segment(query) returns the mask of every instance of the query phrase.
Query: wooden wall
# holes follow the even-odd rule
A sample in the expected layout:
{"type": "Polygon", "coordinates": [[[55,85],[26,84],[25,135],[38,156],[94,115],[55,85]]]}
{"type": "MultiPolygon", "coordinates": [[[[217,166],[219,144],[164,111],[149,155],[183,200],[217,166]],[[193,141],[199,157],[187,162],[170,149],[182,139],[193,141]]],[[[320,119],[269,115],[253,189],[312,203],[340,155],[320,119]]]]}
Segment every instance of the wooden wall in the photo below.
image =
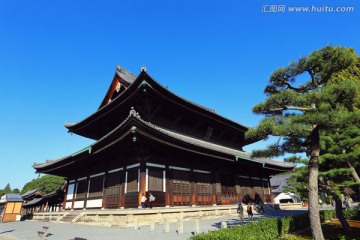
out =
{"type": "Polygon", "coordinates": [[[20,214],[22,206],[22,202],[8,202],[6,204],[3,216],[1,220],[3,222],[12,222],[16,221],[16,216],[20,214]]]}

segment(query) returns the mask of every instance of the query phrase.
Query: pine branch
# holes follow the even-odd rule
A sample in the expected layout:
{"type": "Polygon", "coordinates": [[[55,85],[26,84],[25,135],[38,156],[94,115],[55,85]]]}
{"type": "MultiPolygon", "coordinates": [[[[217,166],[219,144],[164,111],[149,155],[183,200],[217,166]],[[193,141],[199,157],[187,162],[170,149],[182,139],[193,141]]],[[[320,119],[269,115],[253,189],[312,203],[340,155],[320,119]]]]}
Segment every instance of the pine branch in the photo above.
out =
{"type": "Polygon", "coordinates": [[[274,112],[278,111],[289,110],[307,111],[312,111],[316,109],[317,108],[309,108],[301,107],[291,106],[287,106],[285,105],[284,107],[280,108],[269,109],[269,111],[274,111],[274,112]]]}

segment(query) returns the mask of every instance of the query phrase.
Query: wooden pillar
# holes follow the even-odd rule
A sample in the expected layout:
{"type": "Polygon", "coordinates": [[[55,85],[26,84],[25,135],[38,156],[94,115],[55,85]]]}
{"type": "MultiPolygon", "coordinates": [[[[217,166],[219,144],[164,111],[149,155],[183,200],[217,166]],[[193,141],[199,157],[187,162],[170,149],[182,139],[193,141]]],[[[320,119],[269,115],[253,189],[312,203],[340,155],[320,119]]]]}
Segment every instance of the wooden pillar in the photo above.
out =
{"type": "Polygon", "coordinates": [[[240,202],[241,200],[241,190],[239,178],[236,174],[234,175],[235,181],[235,196],[236,194],[235,202],[240,202]]]}
{"type": "Polygon", "coordinates": [[[106,179],[102,180],[104,181],[103,183],[102,196],[103,194],[102,205],[102,209],[105,209],[107,204],[106,192],[106,188],[108,184],[108,171],[106,171],[104,177],[106,179]]]}
{"type": "Polygon", "coordinates": [[[72,200],[71,207],[71,209],[74,209],[75,198],[77,189],[78,182],[77,178],[74,182],[74,188],[72,200]]]}
{"type": "Polygon", "coordinates": [[[86,192],[84,202],[83,210],[84,209],[86,209],[87,205],[87,200],[89,192],[90,188],[89,190],[90,182],[90,176],[87,176],[86,181],[86,188],[85,186],[86,192]]]}
{"type": "Polygon", "coordinates": [[[124,207],[125,203],[125,183],[126,185],[125,180],[125,173],[127,170],[125,165],[124,170],[121,170],[120,173],[120,180],[121,178],[120,185],[120,207],[124,207]]]}
{"type": "Polygon", "coordinates": [[[165,185],[166,189],[165,194],[165,206],[168,207],[169,207],[171,203],[170,188],[170,173],[169,166],[167,163],[165,170],[165,175],[166,173],[165,180],[165,185]]]}
{"type": "Polygon", "coordinates": [[[261,180],[262,190],[262,194],[263,192],[262,198],[262,202],[265,202],[266,201],[265,196],[266,192],[265,194],[264,182],[266,181],[264,181],[262,176],[261,175],[260,182],[261,180]]]}
{"type": "Polygon", "coordinates": [[[64,193],[63,206],[62,208],[65,210],[66,208],[67,194],[69,182],[69,179],[67,179],[65,188],[63,189],[64,193]]]}
{"type": "Polygon", "coordinates": [[[267,182],[268,184],[268,189],[270,196],[270,203],[274,203],[274,197],[272,193],[271,185],[270,184],[270,180],[269,177],[267,182]]]}
{"type": "Polygon", "coordinates": [[[190,191],[191,197],[190,199],[191,203],[190,201],[191,206],[196,206],[196,195],[197,197],[196,191],[195,174],[192,167],[190,174],[190,191]]]}
{"type": "Polygon", "coordinates": [[[48,212],[48,200],[46,200],[44,208],[44,212],[48,212]]]}
{"type": "Polygon", "coordinates": [[[217,175],[216,171],[212,171],[211,174],[211,178],[212,194],[212,203],[213,205],[217,205],[216,190],[216,173],[217,175]]]}
{"type": "Polygon", "coordinates": [[[255,200],[255,195],[254,186],[253,182],[254,184],[252,176],[250,176],[249,180],[252,191],[252,196],[251,197],[254,203],[255,200]]]}
{"type": "Polygon", "coordinates": [[[138,203],[139,209],[141,206],[141,200],[143,192],[148,199],[148,197],[146,193],[146,163],[145,161],[141,161],[140,164],[140,168],[139,166],[140,172],[139,190],[138,199],[138,203]]]}

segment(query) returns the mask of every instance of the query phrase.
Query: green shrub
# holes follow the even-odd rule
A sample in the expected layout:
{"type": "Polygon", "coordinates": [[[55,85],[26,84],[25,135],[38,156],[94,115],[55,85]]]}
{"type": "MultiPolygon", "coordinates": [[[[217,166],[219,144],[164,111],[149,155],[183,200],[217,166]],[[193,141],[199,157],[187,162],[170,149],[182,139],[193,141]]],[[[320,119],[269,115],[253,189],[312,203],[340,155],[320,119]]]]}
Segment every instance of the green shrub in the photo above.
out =
{"type": "MultiPolygon", "coordinates": [[[[349,209],[343,210],[344,217],[347,219],[360,219],[360,209],[356,208],[351,208],[349,209]]],[[[320,213],[321,222],[323,222],[337,218],[335,210],[321,210],[320,213]]]]}
{"type": "MultiPolygon", "coordinates": [[[[201,233],[197,235],[190,238],[192,240],[240,240],[244,239],[251,240],[259,240],[282,239],[291,239],[291,236],[287,235],[289,233],[310,227],[310,223],[308,214],[300,214],[302,215],[289,216],[281,218],[270,218],[259,220],[258,222],[254,222],[239,226],[208,232],[210,233],[201,233]]],[[[336,215],[335,210],[325,210],[320,212],[320,217],[322,222],[329,220],[335,219],[336,215]]],[[[344,210],[344,214],[347,219],[360,219],[360,208],[355,209],[350,209],[344,210]]]]}
{"type": "Polygon", "coordinates": [[[343,210],[344,215],[346,219],[360,219],[360,209],[358,208],[351,208],[349,209],[343,210]]]}
{"type": "Polygon", "coordinates": [[[254,222],[239,226],[213,231],[206,233],[201,233],[197,235],[190,238],[190,239],[195,240],[240,240],[244,239],[253,240],[264,240],[277,239],[279,235],[278,232],[278,222],[276,218],[266,218],[268,219],[263,219],[257,222],[254,222]]]}
{"type": "Polygon", "coordinates": [[[323,222],[328,221],[336,218],[336,214],[335,210],[324,210],[320,211],[320,218],[322,223],[325,223],[323,222]]]}
{"type": "Polygon", "coordinates": [[[190,238],[192,240],[235,240],[239,239],[256,240],[262,240],[279,239],[280,235],[284,237],[284,239],[288,239],[286,234],[293,231],[309,227],[309,219],[307,214],[303,214],[301,215],[291,216],[280,218],[268,218],[257,221],[259,222],[254,222],[239,226],[213,231],[206,233],[201,233],[197,235],[190,238]]]}

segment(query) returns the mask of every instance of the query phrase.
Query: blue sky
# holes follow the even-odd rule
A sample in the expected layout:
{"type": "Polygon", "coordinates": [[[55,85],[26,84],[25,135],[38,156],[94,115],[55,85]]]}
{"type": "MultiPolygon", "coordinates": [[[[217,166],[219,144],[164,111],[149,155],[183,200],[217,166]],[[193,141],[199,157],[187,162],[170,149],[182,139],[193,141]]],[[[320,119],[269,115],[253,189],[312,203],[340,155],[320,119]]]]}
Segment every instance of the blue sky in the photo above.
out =
{"type": "MultiPolygon", "coordinates": [[[[0,0],[0,163],[0,189],[9,182],[12,188],[22,188],[24,184],[37,176],[31,166],[35,162],[59,158],[77,151],[93,142],[68,133],[63,123],[80,121],[97,109],[112,79],[117,64],[138,75],[141,66],[146,65],[149,75],[178,95],[213,109],[220,114],[246,126],[255,126],[262,117],[252,114],[251,107],[265,98],[263,90],[271,73],[278,68],[286,65],[291,61],[329,44],[351,47],[360,53],[360,2],[356,0],[300,1],[255,0],[244,3],[238,0],[214,1],[207,0],[157,1],[122,1],[118,0],[98,1],[54,1],[40,0],[34,1],[0,0]],[[289,6],[319,7],[354,7],[353,12],[290,12],[289,6]],[[280,6],[285,6],[285,12],[275,12],[273,6],[280,6]]],[[[246,147],[248,151],[263,144],[246,147]]]]}

